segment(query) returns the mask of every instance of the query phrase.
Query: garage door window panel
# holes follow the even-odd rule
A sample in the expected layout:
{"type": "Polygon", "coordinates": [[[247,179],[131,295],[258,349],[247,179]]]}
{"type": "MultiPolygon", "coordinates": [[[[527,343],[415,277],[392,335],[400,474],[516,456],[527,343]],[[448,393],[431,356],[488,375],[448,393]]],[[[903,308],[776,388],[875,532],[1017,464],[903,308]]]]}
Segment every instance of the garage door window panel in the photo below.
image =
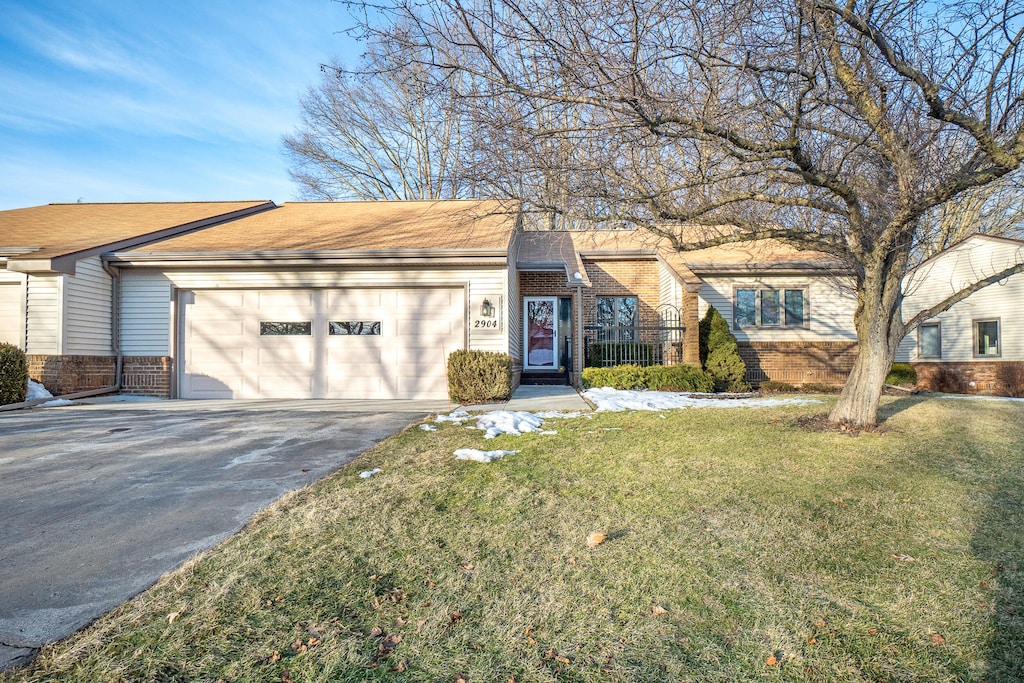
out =
{"type": "Polygon", "coordinates": [[[288,322],[260,321],[260,336],[312,336],[312,321],[296,322],[288,322]]]}
{"type": "Polygon", "coordinates": [[[329,323],[329,334],[332,336],[380,336],[382,333],[382,325],[381,321],[333,321],[329,323]]]}

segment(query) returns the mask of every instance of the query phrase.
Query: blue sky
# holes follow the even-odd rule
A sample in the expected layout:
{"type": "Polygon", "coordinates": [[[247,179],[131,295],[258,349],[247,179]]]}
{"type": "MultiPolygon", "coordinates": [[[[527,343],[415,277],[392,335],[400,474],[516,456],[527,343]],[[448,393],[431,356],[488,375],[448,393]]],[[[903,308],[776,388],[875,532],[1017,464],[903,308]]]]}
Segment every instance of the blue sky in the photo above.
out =
{"type": "Polygon", "coordinates": [[[282,2],[103,0],[76,2],[0,2],[0,210],[55,202],[174,201],[254,199],[291,200],[297,194],[282,153],[281,136],[293,131],[298,121],[299,96],[320,79],[319,65],[337,58],[350,63],[358,57],[361,47],[342,31],[352,24],[342,4],[328,0],[289,0],[282,2]]]}

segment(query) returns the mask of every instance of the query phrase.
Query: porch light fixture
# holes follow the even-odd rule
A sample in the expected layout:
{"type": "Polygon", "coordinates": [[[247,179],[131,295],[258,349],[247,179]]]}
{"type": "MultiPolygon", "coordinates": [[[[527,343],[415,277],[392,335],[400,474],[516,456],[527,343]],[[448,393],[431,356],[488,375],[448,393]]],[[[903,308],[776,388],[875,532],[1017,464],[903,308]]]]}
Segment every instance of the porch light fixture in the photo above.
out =
{"type": "Polygon", "coordinates": [[[495,307],[489,299],[485,298],[483,301],[481,308],[481,316],[487,318],[494,317],[495,313],[495,307]]]}
{"type": "Polygon", "coordinates": [[[573,273],[573,278],[577,280],[582,280],[582,277],[581,272],[577,271],[573,273]]]}

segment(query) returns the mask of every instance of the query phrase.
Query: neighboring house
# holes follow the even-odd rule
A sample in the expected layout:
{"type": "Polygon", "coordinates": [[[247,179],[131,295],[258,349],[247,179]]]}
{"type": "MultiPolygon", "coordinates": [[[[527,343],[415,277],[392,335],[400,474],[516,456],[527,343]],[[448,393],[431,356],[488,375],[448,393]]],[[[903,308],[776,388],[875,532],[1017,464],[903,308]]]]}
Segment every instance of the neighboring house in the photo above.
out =
{"type": "Polygon", "coordinates": [[[117,359],[123,363],[123,392],[187,398],[444,398],[446,355],[461,348],[506,352],[514,358],[518,382],[578,382],[583,366],[625,362],[699,363],[698,322],[712,304],[721,312],[737,336],[750,381],[843,382],[857,351],[852,319],[855,301],[840,263],[823,253],[800,251],[771,239],[682,253],[645,231],[523,231],[517,206],[495,201],[390,202],[56,205],[0,213],[5,268],[0,274],[1,335],[28,349],[33,375],[58,393],[113,384],[117,359]]]}
{"type": "MultiPolygon", "coordinates": [[[[31,377],[44,382],[55,394],[114,385],[116,371],[116,310],[112,297],[112,279],[101,260],[100,254],[204,227],[214,222],[273,208],[271,202],[214,202],[206,203],[61,204],[0,211],[0,341],[16,344],[27,352],[31,377]]],[[[123,367],[126,376],[135,372],[132,359],[123,367]]]]}
{"type": "MultiPolygon", "coordinates": [[[[997,375],[1001,365],[1024,361],[1024,324],[1017,313],[1024,300],[1024,273],[1018,273],[1002,281],[979,290],[946,311],[930,318],[909,334],[899,348],[896,361],[912,363],[918,373],[920,387],[930,387],[938,372],[949,372],[962,381],[964,389],[972,393],[999,392],[1001,388],[997,375]]],[[[1024,261],[1024,241],[976,234],[947,249],[921,264],[908,275],[904,285],[903,319],[907,320],[969,285],[1024,261]]]]}

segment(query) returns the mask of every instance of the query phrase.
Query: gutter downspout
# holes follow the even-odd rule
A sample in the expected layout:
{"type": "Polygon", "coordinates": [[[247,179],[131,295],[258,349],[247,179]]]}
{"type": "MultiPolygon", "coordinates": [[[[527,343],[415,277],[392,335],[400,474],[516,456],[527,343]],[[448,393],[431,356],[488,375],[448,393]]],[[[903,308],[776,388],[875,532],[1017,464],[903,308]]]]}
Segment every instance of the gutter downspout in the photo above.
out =
{"type": "Polygon", "coordinates": [[[574,365],[579,362],[579,371],[575,373],[575,367],[573,374],[574,384],[578,389],[582,388],[582,373],[584,362],[584,342],[583,317],[582,313],[583,305],[582,291],[585,284],[581,278],[573,278],[569,280],[569,285],[575,289],[576,308],[577,330],[574,336],[576,349],[574,352],[574,365]]]}
{"type": "Polygon", "coordinates": [[[109,386],[95,389],[79,391],[48,398],[34,399],[12,404],[0,405],[0,412],[8,411],[31,407],[59,399],[70,400],[111,393],[119,392],[122,386],[123,355],[120,349],[119,336],[119,309],[120,273],[109,266],[108,262],[102,262],[102,266],[111,278],[111,350],[116,354],[115,373],[115,383],[109,386]]]}

